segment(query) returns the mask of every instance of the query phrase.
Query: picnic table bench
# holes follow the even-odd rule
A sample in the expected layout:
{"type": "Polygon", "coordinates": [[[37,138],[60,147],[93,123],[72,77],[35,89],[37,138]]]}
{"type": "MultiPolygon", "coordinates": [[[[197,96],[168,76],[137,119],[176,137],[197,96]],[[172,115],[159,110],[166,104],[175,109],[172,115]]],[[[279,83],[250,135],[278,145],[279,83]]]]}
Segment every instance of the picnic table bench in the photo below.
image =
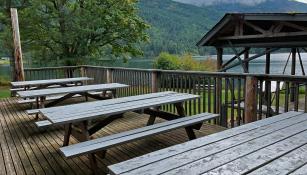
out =
{"type": "Polygon", "coordinates": [[[39,80],[23,81],[11,82],[12,87],[14,87],[15,88],[10,90],[16,92],[24,90],[28,90],[41,89],[51,87],[65,87],[75,85],[82,85],[83,83],[83,81],[93,80],[93,78],[85,77],[78,77],[74,78],[67,78],[57,79],[39,80]]]}
{"type": "Polygon", "coordinates": [[[283,174],[306,174],[307,170],[307,114],[299,112],[289,112],[238,127],[180,144],[132,159],[116,164],[109,166],[110,174],[115,175],[145,174],[147,175],[166,174],[170,175],[175,174],[187,174],[191,175],[198,174],[217,174],[221,175],[232,174],[264,174],[276,175],[283,174]]]}
{"type": "Polygon", "coordinates": [[[88,154],[90,159],[93,170],[97,170],[95,156],[94,154],[98,152],[105,154],[107,148],[138,139],[158,134],[182,127],[184,127],[190,140],[196,138],[193,129],[200,129],[202,122],[216,118],[219,115],[206,113],[189,117],[185,117],[185,112],[183,106],[183,102],[199,98],[198,95],[187,94],[172,92],[159,92],[161,93],[156,93],[113,99],[102,101],[89,102],[81,104],[41,109],[39,109],[40,113],[47,118],[51,125],[65,125],[64,141],[63,145],[64,147],[60,149],[64,156],[71,157],[88,154]],[[124,113],[130,111],[141,111],[150,115],[150,117],[146,127],[141,128],[101,138],[90,140],[90,136],[113,121],[120,117],[124,113]],[[177,110],[178,115],[165,112],[159,110],[161,106],[168,104],[174,104],[177,110]],[[68,146],[70,136],[73,136],[78,140],[84,142],[68,146]],[[163,123],[155,124],[154,123],[156,117],[160,117],[169,121],[163,123]],[[90,120],[100,119],[104,119],[95,123],[90,126],[90,120]]]}

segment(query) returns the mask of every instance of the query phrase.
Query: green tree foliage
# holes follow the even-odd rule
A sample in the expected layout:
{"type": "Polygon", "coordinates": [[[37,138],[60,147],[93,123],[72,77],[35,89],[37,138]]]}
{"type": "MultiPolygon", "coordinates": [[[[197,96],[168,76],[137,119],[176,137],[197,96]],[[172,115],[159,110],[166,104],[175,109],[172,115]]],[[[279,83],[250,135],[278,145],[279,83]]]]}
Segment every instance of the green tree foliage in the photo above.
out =
{"type": "Polygon", "coordinates": [[[166,52],[162,52],[155,60],[154,66],[156,69],[169,70],[184,70],[191,71],[189,70],[200,71],[215,71],[216,69],[216,62],[209,58],[205,60],[200,60],[200,61],[193,59],[192,55],[190,54],[185,54],[181,56],[173,55],[166,52]]]}
{"type": "Polygon", "coordinates": [[[154,65],[154,67],[158,69],[169,70],[175,70],[180,69],[180,62],[179,58],[175,55],[172,55],[168,53],[164,52],[162,52],[156,59],[154,65]]]}
{"type": "Polygon", "coordinates": [[[20,13],[22,32],[23,38],[27,44],[31,46],[30,50],[35,50],[37,54],[45,58],[56,58],[66,60],[65,65],[72,65],[85,58],[98,57],[107,54],[119,56],[134,56],[143,54],[137,44],[141,42],[145,42],[149,39],[145,32],[148,26],[137,14],[136,0],[46,0],[30,0],[30,5],[20,13]]]}

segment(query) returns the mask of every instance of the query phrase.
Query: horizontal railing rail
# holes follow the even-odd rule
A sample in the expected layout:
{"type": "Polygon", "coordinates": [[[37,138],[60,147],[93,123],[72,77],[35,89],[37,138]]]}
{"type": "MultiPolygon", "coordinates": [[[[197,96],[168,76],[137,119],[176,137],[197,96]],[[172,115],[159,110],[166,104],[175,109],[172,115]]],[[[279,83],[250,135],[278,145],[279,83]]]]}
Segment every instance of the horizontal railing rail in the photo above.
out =
{"type": "MultiPolygon", "coordinates": [[[[81,66],[52,67],[42,68],[25,68],[26,80],[39,79],[62,78],[68,77],[87,76],[95,79],[89,83],[93,84],[102,83],[110,83],[114,82],[128,84],[129,88],[119,90],[118,96],[122,97],[162,91],[172,91],[195,94],[201,97],[193,101],[189,101],[184,104],[188,116],[202,112],[221,113],[221,118],[212,122],[229,127],[233,127],[241,125],[245,123],[279,114],[288,111],[307,111],[307,76],[282,75],[239,73],[187,71],[150,69],[142,69],[115,67],[104,67],[98,66],[85,65],[81,66]]],[[[162,109],[169,112],[175,112],[175,108],[171,105],[164,105],[162,109]]]]}

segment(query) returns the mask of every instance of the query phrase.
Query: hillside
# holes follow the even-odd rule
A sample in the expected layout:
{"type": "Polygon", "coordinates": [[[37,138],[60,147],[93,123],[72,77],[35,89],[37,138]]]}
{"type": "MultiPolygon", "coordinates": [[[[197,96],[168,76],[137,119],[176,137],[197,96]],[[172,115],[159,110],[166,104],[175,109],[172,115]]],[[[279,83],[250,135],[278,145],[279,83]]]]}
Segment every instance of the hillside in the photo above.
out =
{"type": "Polygon", "coordinates": [[[145,46],[143,46],[146,54],[146,56],[154,56],[158,54],[163,51],[167,51],[171,53],[198,52],[197,51],[195,44],[204,33],[210,29],[223,14],[215,10],[208,9],[204,10],[203,8],[185,4],[174,2],[170,0],[141,0],[139,4],[140,14],[147,23],[151,24],[151,29],[149,31],[151,42],[145,46]]]}
{"type": "MultiPolygon", "coordinates": [[[[204,49],[199,50],[195,45],[198,40],[226,13],[229,12],[307,12],[307,4],[300,3],[292,0],[249,0],[249,4],[236,3],[240,1],[231,0],[234,3],[229,3],[230,0],[219,0],[220,4],[212,4],[200,6],[194,2],[211,2],[206,0],[140,0],[139,7],[140,14],[143,18],[146,21],[151,25],[151,29],[148,31],[151,38],[151,43],[142,46],[146,57],[150,57],[158,55],[162,51],[166,51],[172,53],[178,53],[178,54],[186,52],[198,53],[200,51],[203,55],[204,49]],[[176,1],[186,2],[184,3],[174,2],[176,1]],[[251,3],[256,1],[258,3],[251,3]]],[[[213,51],[208,49],[205,51],[213,51]]]]}

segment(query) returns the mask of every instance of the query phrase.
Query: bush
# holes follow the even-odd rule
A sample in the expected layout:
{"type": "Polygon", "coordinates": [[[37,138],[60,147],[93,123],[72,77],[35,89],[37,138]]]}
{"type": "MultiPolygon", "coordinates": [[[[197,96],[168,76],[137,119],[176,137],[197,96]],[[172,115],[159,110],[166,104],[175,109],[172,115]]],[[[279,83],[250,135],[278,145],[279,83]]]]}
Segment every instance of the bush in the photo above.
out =
{"type": "Polygon", "coordinates": [[[156,58],[155,63],[155,68],[159,69],[168,70],[181,70],[192,71],[190,70],[197,71],[215,71],[216,69],[216,61],[213,61],[215,60],[209,58],[205,60],[200,60],[200,61],[193,59],[192,55],[190,54],[186,54],[180,57],[163,52],[156,58]]]}
{"type": "Polygon", "coordinates": [[[154,65],[154,66],[156,69],[171,70],[175,70],[180,69],[180,62],[178,57],[174,55],[172,55],[168,53],[162,52],[156,59],[154,65]]]}

